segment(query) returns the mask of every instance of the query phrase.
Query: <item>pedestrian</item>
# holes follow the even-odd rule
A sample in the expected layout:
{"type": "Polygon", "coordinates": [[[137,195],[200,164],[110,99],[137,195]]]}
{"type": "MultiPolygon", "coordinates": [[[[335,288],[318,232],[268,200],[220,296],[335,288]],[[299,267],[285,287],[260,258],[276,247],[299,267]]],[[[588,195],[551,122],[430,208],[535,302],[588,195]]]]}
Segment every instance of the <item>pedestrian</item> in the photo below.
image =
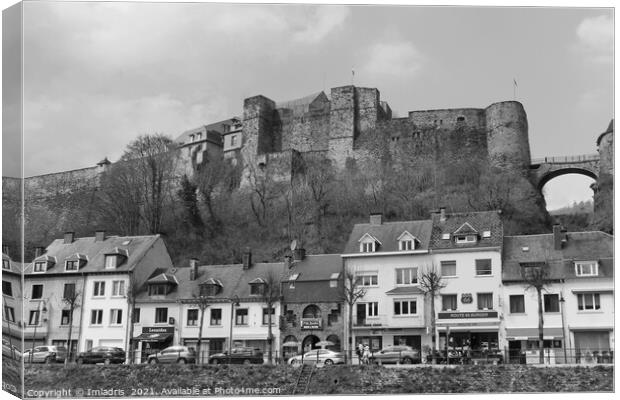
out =
{"type": "Polygon", "coordinates": [[[369,364],[370,358],[370,349],[368,345],[367,344],[364,348],[363,353],[363,363],[365,364],[369,364]]]}
{"type": "Polygon", "coordinates": [[[362,360],[364,349],[364,345],[361,343],[360,342],[356,351],[357,357],[358,355],[358,360],[360,365],[362,364],[362,360]]]}

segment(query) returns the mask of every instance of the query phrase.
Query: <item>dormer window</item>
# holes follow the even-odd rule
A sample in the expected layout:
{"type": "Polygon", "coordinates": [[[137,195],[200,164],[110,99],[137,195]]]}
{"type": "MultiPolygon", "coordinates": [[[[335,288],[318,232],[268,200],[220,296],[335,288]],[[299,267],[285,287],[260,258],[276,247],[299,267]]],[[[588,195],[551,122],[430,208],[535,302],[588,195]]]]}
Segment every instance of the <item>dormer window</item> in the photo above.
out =
{"type": "Polygon", "coordinates": [[[257,295],[259,296],[264,294],[266,282],[261,278],[257,278],[249,282],[250,288],[250,294],[253,295],[257,295]]]}
{"type": "Polygon", "coordinates": [[[197,133],[196,136],[196,140],[198,141],[202,139],[202,133],[197,133]]]}
{"type": "Polygon", "coordinates": [[[376,252],[381,244],[378,240],[371,235],[367,233],[359,240],[360,246],[360,252],[365,253],[367,253],[376,252]]]}
{"type": "Polygon", "coordinates": [[[167,284],[151,284],[148,291],[150,296],[159,295],[167,295],[169,292],[169,285],[167,284]]]}
{"type": "Polygon", "coordinates": [[[35,262],[33,271],[41,273],[41,272],[45,272],[47,268],[47,262],[45,261],[37,261],[39,262],[35,262]]]}
{"type": "Polygon", "coordinates": [[[56,264],[56,259],[55,257],[47,256],[42,256],[34,260],[33,272],[36,273],[43,273],[45,272],[54,265],[56,264]]]}
{"type": "Polygon", "coordinates": [[[106,255],[105,258],[105,268],[108,269],[115,269],[117,266],[118,260],[118,256],[114,255],[106,255]]]}
{"type": "Polygon", "coordinates": [[[209,278],[203,282],[200,286],[200,296],[204,296],[208,297],[215,296],[221,292],[223,288],[221,281],[213,278],[209,278]]]}
{"type": "Polygon", "coordinates": [[[194,142],[195,141],[195,137],[193,134],[189,135],[190,141],[190,142],[194,142]]]}
{"type": "Polygon", "coordinates": [[[300,273],[294,273],[296,274],[292,274],[289,278],[289,288],[294,290],[296,281],[299,277],[300,275],[300,273]]]}
{"type": "Polygon", "coordinates": [[[66,259],[65,264],[65,270],[66,272],[77,271],[81,268],[87,263],[88,259],[86,255],[78,253],[75,254],[75,255],[66,259]]]}
{"type": "Polygon", "coordinates": [[[11,268],[10,264],[10,260],[6,259],[3,259],[3,263],[2,266],[3,270],[10,270],[11,268]]]}
{"type": "Polygon", "coordinates": [[[75,271],[79,270],[79,261],[77,260],[73,260],[69,261],[66,261],[65,266],[65,271],[75,271]]]}
{"type": "Polygon", "coordinates": [[[405,231],[400,235],[397,239],[399,243],[399,250],[402,251],[408,251],[415,250],[417,246],[418,240],[412,235],[409,232],[405,231]]]}
{"type": "Polygon", "coordinates": [[[147,280],[148,288],[148,294],[151,296],[166,295],[172,292],[174,286],[178,285],[178,281],[176,277],[172,274],[166,273],[162,273],[151,278],[147,280]]]}
{"type": "Polygon", "coordinates": [[[338,280],[340,276],[340,273],[338,272],[334,273],[332,273],[330,277],[330,287],[332,288],[336,288],[338,285],[338,280]]]}
{"type": "Polygon", "coordinates": [[[111,251],[105,254],[105,269],[114,269],[120,266],[128,257],[128,251],[125,249],[120,249],[117,247],[111,251]]]}
{"type": "Polygon", "coordinates": [[[473,244],[477,242],[477,236],[475,235],[458,235],[454,237],[455,239],[455,243],[458,244],[473,244]]]}
{"type": "Polygon", "coordinates": [[[594,261],[579,261],[575,263],[575,272],[576,276],[584,277],[587,276],[598,276],[598,262],[594,261]]]}

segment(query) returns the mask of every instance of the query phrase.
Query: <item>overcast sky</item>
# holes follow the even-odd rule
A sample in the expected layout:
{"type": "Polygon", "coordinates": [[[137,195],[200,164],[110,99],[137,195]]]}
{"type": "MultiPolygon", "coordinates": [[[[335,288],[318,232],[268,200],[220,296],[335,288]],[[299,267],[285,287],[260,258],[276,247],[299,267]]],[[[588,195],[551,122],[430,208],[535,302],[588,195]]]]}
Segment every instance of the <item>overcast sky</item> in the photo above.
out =
{"type": "MultiPolygon", "coordinates": [[[[398,116],[405,116],[409,110],[467,107],[484,108],[496,101],[513,100],[513,78],[518,82],[516,98],[523,103],[528,116],[531,157],[596,153],[596,137],[605,130],[613,114],[613,14],[611,9],[523,8],[496,8],[340,6],[221,5],[192,3],[132,3],[24,2],[24,92],[25,176],[91,166],[106,156],[115,162],[126,144],[139,134],[161,132],[174,137],[190,128],[242,114],[243,99],[260,93],[277,101],[297,98],[317,91],[351,83],[354,68],[354,85],[376,87],[398,116]]],[[[571,178],[568,184],[556,179],[547,186],[549,208],[591,196],[587,178],[571,178]]],[[[5,164],[4,175],[16,175],[5,164]]]]}

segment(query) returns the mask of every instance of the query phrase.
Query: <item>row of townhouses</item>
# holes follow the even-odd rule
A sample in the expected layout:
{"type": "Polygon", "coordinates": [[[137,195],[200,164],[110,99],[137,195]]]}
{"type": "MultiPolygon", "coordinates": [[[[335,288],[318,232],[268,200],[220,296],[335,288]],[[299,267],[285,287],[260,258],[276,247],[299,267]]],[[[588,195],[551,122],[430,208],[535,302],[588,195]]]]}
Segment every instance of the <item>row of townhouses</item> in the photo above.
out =
{"type": "Polygon", "coordinates": [[[135,344],[135,362],[144,361],[149,354],[172,345],[195,347],[201,335],[203,357],[239,346],[251,346],[267,352],[269,340],[277,357],[285,359],[317,347],[322,342],[331,342],[328,348],[344,350],[362,343],[375,351],[390,345],[407,345],[426,353],[432,346],[431,314],[435,312],[437,347],[459,348],[504,350],[516,359],[538,350],[538,295],[524,280],[524,268],[535,266],[547,271],[548,282],[543,290],[544,346],[555,362],[572,362],[610,355],[614,349],[613,256],[613,237],[603,232],[566,232],[556,225],[549,235],[504,236],[499,212],[446,213],[442,208],[425,221],[384,222],[380,214],[372,214],[368,223],[354,225],[343,254],[307,255],[301,248],[281,262],[255,263],[248,249],[241,264],[203,265],[193,258],[186,266],[173,266],[163,240],[160,236],[108,237],[101,231],[93,237],[76,238],[70,233],[38,252],[34,261],[22,266],[3,254],[3,334],[19,338],[23,335],[26,348],[43,344],[67,345],[69,334],[72,351],[83,351],[96,346],[114,346],[129,350],[131,342],[135,344]],[[435,299],[424,294],[419,281],[421,274],[433,268],[441,275],[442,287],[435,299]],[[348,274],[353,274],[364,295],[350,308],[343,296],[348,274]],[[275,279],[279,284],[278,296],[268,306],[263,289],[275,279]],[[203,314],[198,298],[209,299],[203,314]],[[21,321],[19,304],[23,295],[24,313],[21,321]],[[68,299],[76,299],[77,307],[71,307],[68,299]],[[23,294],[20,273],[24,272],[23,294]]]}

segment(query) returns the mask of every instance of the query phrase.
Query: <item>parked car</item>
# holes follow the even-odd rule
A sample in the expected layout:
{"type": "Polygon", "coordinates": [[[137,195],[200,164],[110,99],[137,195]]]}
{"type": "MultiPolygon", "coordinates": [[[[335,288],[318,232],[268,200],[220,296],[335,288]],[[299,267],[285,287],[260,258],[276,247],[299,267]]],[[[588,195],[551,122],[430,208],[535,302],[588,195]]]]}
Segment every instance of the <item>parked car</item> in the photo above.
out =
{"type": "Polygon", "coordinates": [[[25,350],[22,357],[25,362],[40,363],[44,363],[48,364],[55,363],[60,363],[64,362],[67,354],[67,348],[60,346],[38,346],[33,349],[31,348],[25,350]]]}
{"type": "Polygon", "coordinates": [[[124,363],[126,358],[125,352],[123,349],[115,347],[99,346],[101,347],[95,347],[85,352],[80,352],[77,357],[76,362],[79,364],[92,364],[101,363],[105,364],[118,363],[124,363]]]}
{"type": "Polygon", "coordinates": [[[193,348],[189,348],[185,346],[172,346],[167,348],[166,348],[157,353],[148,356],[147,362],[151,364],[164,363],[176,363],[181,364],[192,363],[196,363],[196,354],[193,348]]]}
{"type": "Polygon", "coordinates": [[[396,345],[392,346],[388,346],[377,352],[374,352],[371,357],[371,362],[379,364],[399,363],[406,364],[421,363],[421,358],[420,353],[418,350],[406,345],[396,345]]]}
{"type": "Polygon", "coordinates": [[[2,342],[2,353],[3,357],[7,357],[6,358],[19,360],[22,356],[21,352],[20,352],[16,346],[12,346],[8,340],[3,339],[2,342]]]}
{"type": "Polygon", "coordinates": [[[209,364],[221,364],[225,363],[238,364],[260,364],[264,363],[263,353],[260,349],[248,347],[237,347],[232,349],[230,356],[229,356],[227,351],[220,353],[214,354],[209,357],[209,364]]]}
{"type": "Polygon", "coordinates": [[[344,357],[343,353],[330,350],[326,349],[314,349],[302,355],[291,357],[288,361],[288,363],[293,365],[298,364],[322,364],[327,365],[340,364],[344,364],[344,357]]]}

